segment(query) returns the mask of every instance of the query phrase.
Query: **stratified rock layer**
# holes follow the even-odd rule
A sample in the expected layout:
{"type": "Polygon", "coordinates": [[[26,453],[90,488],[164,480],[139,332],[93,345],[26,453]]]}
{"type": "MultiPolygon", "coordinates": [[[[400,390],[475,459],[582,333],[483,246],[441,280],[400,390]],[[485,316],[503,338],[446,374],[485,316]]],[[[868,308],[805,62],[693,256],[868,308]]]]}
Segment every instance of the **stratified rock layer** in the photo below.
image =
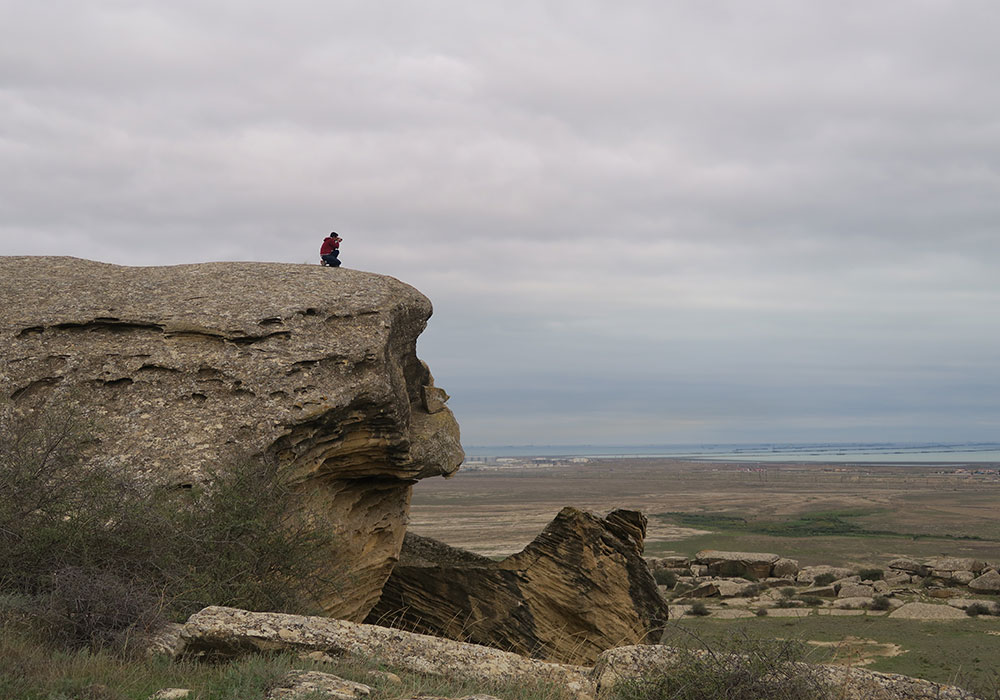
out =
{"type": "Polygon", "coordinates": [[[238,455],[272,455],[294,466],[307,509],[339,534],[336,560],[341,585],[322,601],[328,615],[362,620],[376,600],[401,546],[413,480],[454,473],[463,458],[457,426],[426,366],[416,358],[415,343],[431,313],[431,303],[417,291],[393,278],[341,268],[285,264],[219,263],[144,268],[116,266],[72,258],[0,257],[0,396],[21,405],[52,397],[80,404],[100,428],[100,458],[133,469],[159,482],[184,483],[201,479],[207,466],[223,465],[238,455]],[[435,399],[428,412],[424,396],[435,399]]]}
{"type": "Polygon", "coordinates": [[[500,648],[531,656],[570,663],[592,663],[603,650],[619,645],[657,641],[669,612],[641,555],[646,521],[639,512],[618,510],[603,518],[571,508],[564,508],[536,539],[521,552],[499,562],[448,547],[433,540],[408,534],[400,560],[367,621],[500,648]]]}

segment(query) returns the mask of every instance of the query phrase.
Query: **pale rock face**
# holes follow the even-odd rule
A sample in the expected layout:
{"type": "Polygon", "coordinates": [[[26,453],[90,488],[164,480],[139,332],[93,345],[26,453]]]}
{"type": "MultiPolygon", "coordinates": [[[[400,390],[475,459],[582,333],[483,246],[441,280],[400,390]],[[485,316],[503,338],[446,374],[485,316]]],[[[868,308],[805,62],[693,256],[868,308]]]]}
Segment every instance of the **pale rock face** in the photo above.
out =
{"type": "Polygon", "coordinates": [[[431,314],[431,303],[417,291],[393,278],[341,268],[266,263],[218,263],[146,268],[122,267],[72,258],[0,257],[0,396],[22,405],[49,396],[76,403],[95,419],[101,431],[100,459],[130,467],[153,481],[178,484],[198,481],[206,469],[240,456],[269,455],[291,465],[299,479],[304,507],[338,534],[337,562],[348,585],[330,591],[322,602],[327,614],[361,620],[376,601],[402,544],[412,483],[419,478],[453,474],[463,459],[457,425],[426,367],[415,355],[416,340],[431,314]]]}
{"type": "Polygon", "coordinates": [[[779,578],[785,578],[789,577],[793,578],[799,573],[799,561],[788,558],[779,558],[772,566],[771,576],[779,578]]]}
{"type": "Polygon", "coordinates": [[[935,571],[935,576],[937,571],[948,572],[957,572],[962,571],[967,572],[980,573],[985,567],[985,561],[969,558],[957,558],[945,557],[932,559],[927,562],[927,566],[935,571]]]}
{"type": "Polygon", "coordinates": [[[750,575],[760,579],[770,577],[772,567],[780,558],[777,554],[744,552],[729,552],[713,550],[701,550],[696,555],[696,561],[700,564],[708,567],[709,573],[719,576],[737,576],[750,575]]]}
{"type": "Polygon", "coordinates": [[[970,589],[981,592],[996,593],[1000,593],[1000,573],[991,569],[973,580],[968,584],[970,589]]]}
{"type": "Polygon", "coordinates": [[[871,597],[874,595],[874,590],[872,586],[859,584],[844,584],[838,589],[838,598],[871,597]]]}
{"type": "Polygon", "coordinates": [[[376,626],[331,619],[271,613],[257,613],[222,607],[208,607],[192,616],[183,627],[188,653],[230,656],[284,650],[306,652],[316,650],[335,656],[360,661],[375,659],[381,664],[396,669],[433,676],[482,682],[550,680],[567,688],[571,697],[588,699],[593,691],[585,668],[547,663],[497,649],[376,626]]]}

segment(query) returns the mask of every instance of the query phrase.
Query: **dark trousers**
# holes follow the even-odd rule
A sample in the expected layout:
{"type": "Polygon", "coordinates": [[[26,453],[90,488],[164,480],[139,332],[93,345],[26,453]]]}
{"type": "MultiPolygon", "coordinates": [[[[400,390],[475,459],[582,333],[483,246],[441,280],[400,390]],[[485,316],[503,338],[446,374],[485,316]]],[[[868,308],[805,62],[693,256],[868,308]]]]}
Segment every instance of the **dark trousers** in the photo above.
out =
{"type": "Polygon", "coordinates": [[[324,265],[335,267],[339,267],[341,263],[338,258],[339,254],[339,250],[335,250],[332,252],[321,256],[324,265]]]}

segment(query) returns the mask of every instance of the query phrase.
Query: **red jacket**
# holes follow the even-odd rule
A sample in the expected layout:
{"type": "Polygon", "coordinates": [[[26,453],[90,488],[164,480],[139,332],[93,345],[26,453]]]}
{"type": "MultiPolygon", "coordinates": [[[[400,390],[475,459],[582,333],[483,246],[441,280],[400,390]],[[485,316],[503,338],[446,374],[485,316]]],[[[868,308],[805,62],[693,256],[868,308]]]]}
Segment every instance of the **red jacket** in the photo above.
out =
{"type": "Polygon", "coordinates": [[[320,250],[320,255],[325,255],[333,252],[334,250],[339,249],[339,244],[342,239],[338,237],[326,237],[324,240],[320,250]]]}

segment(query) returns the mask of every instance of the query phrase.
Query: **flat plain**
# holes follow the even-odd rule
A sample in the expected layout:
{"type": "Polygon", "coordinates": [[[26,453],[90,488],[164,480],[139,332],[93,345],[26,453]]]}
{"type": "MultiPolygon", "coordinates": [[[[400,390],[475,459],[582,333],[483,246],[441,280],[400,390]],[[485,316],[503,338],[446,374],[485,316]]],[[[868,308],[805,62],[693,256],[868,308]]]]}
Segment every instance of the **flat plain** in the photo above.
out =
{"type": "Polygon", "coordinates": [[[645,553],[654,556],[672,553],[690,555],[702,548],[772,552],[800,560],[801,565],[881,566],[894,557],[965,556],[1000,562],[1000,472],[997,465],[898,465],[706,462],[648,458],[644,459],[594,459],[586,463],[556,463],[548,466],[468,465],[450,479],[426,479],[413,489],[410,530],[495,558],[513,553],[525,547],[565,505],[602,514],[616,508],[640,509],[649,519],[645,553]]]}
{"type": "MultiPolygon", "coordinates": [[[[894,557],[970,556],[1000,565],[1000,465],[931,465],[697,462],[662,459],[603,459],[582,463],[503,465],[471,465],[450,479],[425,479],[413,491],[410,530],[495,558],[511,554],[525,547],[565,505],[602,514],[616,508],[638,509],[649,517],[645,555],[692,554],[701,549],[770,552],[797,559],[801,565],[829,564],[854,568],[883,567],[894,557]]],[[[982,697],[1000,698],[1000,677],[994,661],[1000,654],[1000,618],[991,616],[931,622],[885,618],[884,613],[854,611],[860,616],[844,617],[809,612],[803,617],[782,617],[775,615],[734,620],[685,616],[671,621],[664,643],[712,647],[743,632],[762,639],[795,639],[811,648],[814,661],[864,666],[877,671],[902,673],[977,690],[982,697]]],[[[919,599],[919,592],[905,597],[919,599]]]]}

